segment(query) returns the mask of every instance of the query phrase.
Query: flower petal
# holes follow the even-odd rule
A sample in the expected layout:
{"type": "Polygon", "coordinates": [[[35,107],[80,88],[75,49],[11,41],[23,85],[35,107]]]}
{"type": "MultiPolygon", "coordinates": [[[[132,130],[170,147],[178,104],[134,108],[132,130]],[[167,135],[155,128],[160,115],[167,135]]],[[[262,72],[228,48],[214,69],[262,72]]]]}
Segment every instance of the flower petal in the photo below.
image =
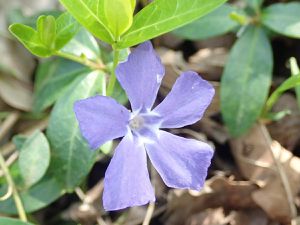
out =
{"type": "Polygon", "coordinates": [[[177,128],[192,124],[196,122],[201,119],[206,109],[210,103],[214,95],[214,89],[212,85],[208,82],[202,79],[196,72],[189,71],[182,74],[176,81],[171,91],[166,97],[153,111],[154,112],[160,114],[163,118],[161,128],[177,128]]]}
{"type": "Polygon", "coordinates": [[[159,134],[158,142],[154,144],[147,144],[146,149],[149,157],[152,163],[166,184],[167,186],[175,188],[185,188],[197,190],[203,187],[207,173],[208,168],[210,165],[213,154],[212,148],[206,143],[190,139],[183,138],[161,130],[159,134]]]}
{"type": "Polygon", "coordinates": [[[155,52],[150,41],[148,41],[138,46],[129,56],[127,61],[120,63],[116,69],[116,74],[119,81],[122,86],[126,92],[130,101],[133,112],[134,111],[146,109],[151,109],[156,98],[157,93],[164,75],[164,68],[159,58],[155,52]]]}
{"type": "Polygon", "coordinates": [[[129,120],[130,114],[128,110],[113,99],[108,97],[98,95],[96,96],[81,100],[75,102],[74,107],[75,114],[78,121],[80,129],[82,134],[89,144],[92,149],[96,149],[106,142],[110,140],[124,136],[127,132],[127,127],[129,120]]]}
{"type": "Polygon", "coordinates": [[[151,201],[155,201],[154,191],[151,185],[147,168],[147,161],[146,152],[143,145],[138,143],[136,139],[130,133],[125,136],[117,148],[106,172],[104,182],[103,204],[106,211],[122,209],[127,207],[143,205],[151,201]]]}

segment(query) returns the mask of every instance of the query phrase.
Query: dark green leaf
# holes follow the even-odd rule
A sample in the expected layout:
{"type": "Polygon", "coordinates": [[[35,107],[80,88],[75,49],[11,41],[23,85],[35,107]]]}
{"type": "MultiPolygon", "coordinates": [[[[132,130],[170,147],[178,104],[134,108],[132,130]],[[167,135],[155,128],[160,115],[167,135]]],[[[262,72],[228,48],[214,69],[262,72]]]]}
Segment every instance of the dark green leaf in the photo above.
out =
{"type": "Polygon", "coordinates": [[[0,220],[0,225],[33,225],[32,223],[26,222],[21,221],[16,219],[11,218],[7,218],[1,217],[0,220]]]}
{"type": "Polygon", "coordinates": [[[33,54],[42,57],[47,57],[51,56],[52,52],[48,48],[48,47],[44,45],[41,41],[37,32],[32,28],[28,26],[21,24],[14,24],[9,27],[10,32],[33,54]]]}
{"type": "Polygon", "coordinates": [[[227,0],[176,0],[172,1],[166,0],[155,0],[140,11],[134,18],[131,28],[121,37],[121,41],[117,44],[119,48],[124,48],[132,46],[158,36],[164,33],[171,31],[192,21],[200,17],[205,15],[213,10],[219,6],[227,0]]]}
{"type": "MultiPolygon", "coordinates": [[[[300,69],[297,63],[297,60],[295,58],[291,58],[290,61],[291,72],[292,76],[296,76],[300,74],[300,69]]],[[[299,86],[295,88],[296,94],[297,99],[299,108],[300,108],[300,88],[299,86]]]]}
{"type": "Polygon", "coordinates": [[[298,2],[292,2],[290,3],[283,3],[273,4],[270,6],[263,10],[262,19],[263,24],[269,28],[270,29],[278,33],[291,37],[296,38],[300,38],[300,3],[298,2]]]}
{"type": "Polygon", "coordinates": [[[235,29],[239,25],[228,16],[236,9],[226,3],[214,11],[199,19],[185,26],[172,32],[177,36],[182,37],[186,39],[195,40],[205,39],[224,34],[235,29]]]}
{"type": "Polygon", "coordinates": [[[75,36],[78,31],[80,27],[80,26],[76,20],[68,13],[66,12],[57,18],[56,23],[56,30],[55,49],[58,50],[60,49],[64,46],[75,36]]]}
{"type": "Polygon", "coordinates": [[[232,49],[222,77],[221,86],[221,106],[223,118],[229,129],[230,133],[234,136],[240,135],[248,130],[260,115],[266,100],[271,80],[273,64],[272,51],[269,41],[264,31],[258,27],[249,27],[236,43],[232,49]]]}
{"type": "Polygon", "coordinates": [[[50,162],[50,151],[49,144],[44,134],[39,131],[35,131],[25,142],[21,148],[19,157],[18,161],[21,175],[27,187],[31,186],[39,181],[45,174],[50,162]]]}
{"type": "Polygon", "coordinates": [[[62,96],[74,80],[79,76],[84,76],[89,70],[88,68],[84,67],[77,63],[71,61],[58,58],[58,59],[48,61],[40,64],[38,70],[37,76],[33,109],[34,112],[40,112],[44,110],[51,105],[58,99],[62,96]]]}
{"type": "Polygon", "coordinates": [[[47,131],[47,135],[49,140],[53,156],[50,168],[67,190],[71,190],[78,185],[79,185],[82,180],[88,173],[94,163],[96,152],[91,151],[88,146],[86,141],[83,138],[80,133],[73,109],[73,105],[76,100],[83,99],[93,95],[102,87],[102,83],[105,78],[103,73],[95,71],[89,74],[85,77],[79,77],[70,87],[63,97],[61,97],[55,106],[52,112],[47,131]]]}
{"type": "Polygon", "coordinates": [[[103,12],[98,8],[101,4],[101,0],[60,0],[60,1],[69,12],[75,19],[94,35],[101,40],[102,40],[108,43],[112,43],[114,42],[114,38],[113,36],[107,27],[105,21],[105,16],[103,12]]]}

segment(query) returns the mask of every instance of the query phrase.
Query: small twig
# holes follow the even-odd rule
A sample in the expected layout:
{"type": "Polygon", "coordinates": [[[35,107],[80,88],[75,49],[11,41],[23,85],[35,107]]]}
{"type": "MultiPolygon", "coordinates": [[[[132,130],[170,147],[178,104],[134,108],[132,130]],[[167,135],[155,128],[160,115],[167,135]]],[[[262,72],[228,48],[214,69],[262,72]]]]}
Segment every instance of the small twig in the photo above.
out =
{"type": "Polygon", "coordinates": [[[25,222],[27,221],[27,219],[24,207],[18,192],[16,188],[15,184],[8,169],[6,165],[6,163],[1,153],[0,154],[0,165],[5,175],[5,177],[7,181],[8,186],[12,189],[12,194],[19,216],[20,219],[25,222]]]}
{"type": "Polygon", "coordinates": [[[11,113],[10,114],[4,121],[1,125],[0,132],[0,140],[1,140],[6,136],[9,131],[14,125],[16,123],[20,116],[19,112],[16,111],[11,113]]]}
{"type": "Polygon", "coordinates": [[[155,208],[155,202],[150,202],[147,209],[146,215],[145,217],[142,225],[149,225],[152,218],[153,213],[155,208]]]}
{"type": "Polygon", "coordinates": [[[264,125],[260,123],[260,127],[264,137],[268,143],[269,148],[268,148],[270,152],[276,167],[277,171],[279,175],[283,186],[286,193],[286,195],[288,202],[291,214],[292,220],[292,225],[294,224],[294,220],[297,216],[297,210],[294,203],[293,198],[293,196],[290,184],[287,176],[284,169],[281,164],[279,160],[276,157],[272,149],[272,138],[271,138],[269,133],[264,125]]]}
{"type": "MultiPolygon", "coordinates": [[[[19,155],[19,152],[15,151],[17,152],[15,152],[11,155],[10,156],[6,161],[6,166],[9,168],[17,159],[19,155]]],[[[2,171],[0,171],[0,177],[4,176],[4,172],[2,171]]]]}

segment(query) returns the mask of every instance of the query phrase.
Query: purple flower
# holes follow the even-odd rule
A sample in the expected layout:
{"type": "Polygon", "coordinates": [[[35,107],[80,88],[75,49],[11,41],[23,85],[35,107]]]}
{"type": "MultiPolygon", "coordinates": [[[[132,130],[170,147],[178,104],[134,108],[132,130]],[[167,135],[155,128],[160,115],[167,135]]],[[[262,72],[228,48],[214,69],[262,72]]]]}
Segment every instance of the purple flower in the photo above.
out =
{"type": "Polygon", "coordinates": [[[185,188],[197,190],[203,187],[213,153],[212,149],[208,144],[198,141],[177,136],[162,130],[164,128],[177,128],[192,124],[199,120],[210,103],[214,94],[214,88],[196,73],[191,71],[183,73],[177,80],[169,94],[159,105],[152,109],[160,85],[165,72],[162,64],[155,52],[150,42],[145,42],[135,49],[129,56],[127,61],[119,64],[116,70],[117,78],[127,94],[131,104],[132,112],[128,111],[125,107],[119,104],[113,98],[102,96],[96,96],[75,102],[74,108],[81,131],[92,149],[97,149],[107,141],[124,136],[120,143],[117,147],[105,175],[103,201],[105,210],[117,210],[132,206],[143,205],[151,201],[155,201],[154,191],[151,185],[147,168],[147,155],[167,186],[175,188],[185,188]]]}

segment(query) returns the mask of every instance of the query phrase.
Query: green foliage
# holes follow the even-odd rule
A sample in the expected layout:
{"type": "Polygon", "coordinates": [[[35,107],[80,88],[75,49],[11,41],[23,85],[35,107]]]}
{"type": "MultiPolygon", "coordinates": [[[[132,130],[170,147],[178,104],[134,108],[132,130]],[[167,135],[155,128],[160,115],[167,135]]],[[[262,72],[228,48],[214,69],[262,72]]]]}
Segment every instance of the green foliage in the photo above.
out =
{"type": "MultiPolygon", "coordinates": [[[[61,186],[58,182],[55,176],[57,175],[48,170],[45,176],[37,183],[29,188],[20,188],[19,193],[21,197],[25,210],[28,213],[33,212],[42,208],[50,204],[62,195],[64,191],[61,186]]],[[[17,209],[16,211],[14,200],[11,198],[5,201],[0,201],[0,212],[7,214],[17,214],[17,209]]],[[[4,193],[7,189],[7,185],[0,185],[0,193],[4,193]]],[[[18,181],[19,177],[18,178],[19,170],[17,173],[13,173],[15,181],[18,181]]]]}
{"type": "Polygon", "coordinates": [[[113,0],[115,1],[108,0],[104,0],[103,3],[103,10],[105,14],[106,18],[107,25],[111,32],[116,39],[117,41],[120,36],[121,35],[129,29],[132,24],[133,19],[133,15],[135,7],[135,0],[113,0]]]}
{"type": "Polygon", "coordinates": [[[151,3],[144,8],[134,16],[133,23],[131,27],[121,38],[120,42],[117,44],[118,48],[124,48],[132,46],[138,44],[147,40],[158,36],[164,33],[171,31],[192,21],[210,12],[219,6],[223,4],[227,0],[179,0],[173,1],[171,5],[170,2],[166,0],[156,0],[151,3]]]}
{"type": "Polygon", "coordinates": [[[65,53],[66,53],[80,57],[96,61],[99,61],[101,58],[101,53],[97,42],[93,36],[87,31],[83,28],[81,28],[75,37],[67,44],[60,50],[65,53]]]}
{"type": "Polygon", "coordinates": [[[50,151],[49,144],[44,134],[39,131],[36,131],[24,142],[20,150],[20,153],[18,161],[21,175],[27,187],[31,186],[39,181],[45,174],[50,162],[50,151]]]}
{"type": "Polygon", "coordinates": [[[174,34],[180,37],[191,40],[198,40],[205,39],[224,34],[233,30],[237,27],[238,24],[230,18],[230,14],[236,10],[235,8],[230,5],[226,3],[220,7],[207,15],[183,27],[173,31],[174,34]]]}
{"type": "Polygon", "coordinates": [[[246,0],[246,1],[253,9],[258,10],[259,10],[261,6],[264,1],[265,0],[246,0]]]}
{"type": "MultiPolygon", "coordinates": [[[[292,76],[299,76],[300,72],[300,69],[295,58],[291,58],[290,61],[291,72],[292,76]]],[[[300,107],[300,87],[295,87],[296,95],[298,103],[299,109],[300,107]]]]}
{"type": "Polygon", "coordinates": [[[270,6],[263,10],[262,18],[262,22],[265,26],[274,31],[280,34],[285,35],[289,37],[296,38],[300,38],[300,3],[298,2],[293,2],[289,3],[282,3],[274,4],[270,6]]]}
{"type": "Polygon", "coordinates": [[[240,135],[248,130],[260,115],[267,97],[272,75],[273,62],[272,51],[269,41],[264,31],[258,27],[249,27],[246,31],[235,44],[232,49],[222,77],[221,86],[221,107],[223,118],[229,129],[230,133],[234,136],[240,135]]]}
{"type": "Polygon", "coordinates": [[[28,26],[21,24],[14,24],[9,27],[10,32],[33,54],[42,57],[47,57],[51,56],[52,52],[52,51],[47,48],[41,41],[38,32],[36,31],[32,28],[28,26]]]}
{"type": "Polygon", "coordinates": [[[10,26],[9,29],[12,34],[33,54],[42,57],[48,57],[54,54],[58,50],[68,43],[78,31],[79,27],[78,23],[67,13],[64,13],[56,19],[52,16],[41,16],[38,18],[36,26],[37,30],[35,30],[31,27],[26,25],[16,23],[10,26]]]}
{"type": "Polygon", "coordinates": [[[10,218],[6,218],[2,217],[1,219],[0,217],[0,225],[33,225],[32,223],[26,222],[21,221],[16,219],[10,218]]]}
{"type": "Polygon", "coordinates": [[[83,99],[96,94],[97,92],[101,92],[102,83],[104,80],[104,74],[100,72],[96,71],[91,73],[90,73],[83,77],[78,77],[69,88],[67,92],[58,100],[52,112],[47,131],[47,136],[49,140],[53,156],[50,167],[53,172],[62,185],[69,191],[73,190],[76,186],[80,184],[83,179],[88,173],[93,165],[95,160],[96,152],[91,151],[80,133],[73,109],[73,105],[76,100],[83,99]]]}
{"type": "Polygon", "coordinates": [[[61,4],[73,15],[76,20],[80,23],[95,36],[101,40],[111,44],[114,43],[114,37],[107,26],[105,16],[103,10],[103,5],[101,0],[60,0],[61,4]]]}
{"type": "Polygon", "coordinates": [[[271,95],[267,101],[266,104],[265,110],[265,114],[269,112],[282,94],[286,91],[290,89],[294,88],[300,85],[300,74],[298,71],[298,73],[284,81],[271,95]]]}
{"type": "Polygon", "coordinates": [[[65,92],[71,84],[77,77],[81,76],[85,76],[89,69],[77,63],[63,59],[59,58],[57,59],[51,60],[44,62],[39,65],[38,71],[36,77],[37,81],[36,83],[34,100],[33,111],[36,112],[41,112],[56,102],[65,92]]]}

